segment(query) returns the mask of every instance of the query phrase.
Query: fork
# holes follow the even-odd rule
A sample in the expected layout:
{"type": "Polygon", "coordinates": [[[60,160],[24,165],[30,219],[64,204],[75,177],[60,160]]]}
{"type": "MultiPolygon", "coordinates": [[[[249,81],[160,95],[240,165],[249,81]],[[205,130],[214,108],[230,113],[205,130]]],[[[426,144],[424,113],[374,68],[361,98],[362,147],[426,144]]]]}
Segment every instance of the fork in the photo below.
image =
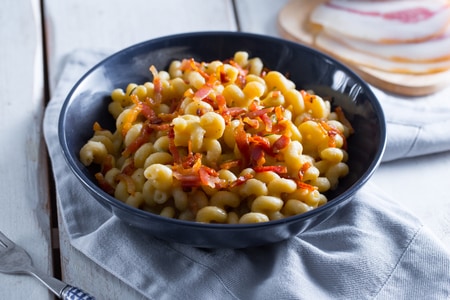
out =
{"type": "Polygon", "coordinates": [[[57,296],[62,299],[69,300],[95,300],[95,298],[78,288],[65,283],[34,268],[31,258],[25,250],[9,239],[0,231],[0,272],[7,274],[22,274],[31,275],[35,277],[57,296]]]}

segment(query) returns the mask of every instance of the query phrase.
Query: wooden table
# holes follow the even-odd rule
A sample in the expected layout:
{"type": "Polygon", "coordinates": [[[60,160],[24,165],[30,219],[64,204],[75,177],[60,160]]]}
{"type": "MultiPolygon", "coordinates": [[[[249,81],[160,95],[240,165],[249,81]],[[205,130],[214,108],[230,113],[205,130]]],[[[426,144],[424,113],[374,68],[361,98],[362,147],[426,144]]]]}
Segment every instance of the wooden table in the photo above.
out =
{"type": "MultiPolygon", "coordinates": [[[[66,0],[2,0],[0,6],[0,89],[1,93],[0,128],[2,140],[0,148],[1,166],[0,184],[2,192],[0,215],[0,229],[29,252],[37,268],[61,278],[92,293],[99,299],[141,299],[139,295],[117,279],[98,267],[71,246],[64,230],[58,221],[51,174],[41,127],[44,109],[54,90],[65,56],[78,48],[104,50],[113,52],[135,43],[164,35],[193,31],[216,30],[244,31],[279,36],[276,25],[277,13],[288,0],[210,0],[169,0],[165,1],[145,0],[94,0],[88,1],[66,0]]],[[[450,152],[382,164],[372,180],[395,199],[409,208],[446,244],[450,246],[450,204],[446,179],[450,165],[450,152]]],[[[31,277],[0,274],[0,299],[53,299],[53,295],[31,277]]]]}

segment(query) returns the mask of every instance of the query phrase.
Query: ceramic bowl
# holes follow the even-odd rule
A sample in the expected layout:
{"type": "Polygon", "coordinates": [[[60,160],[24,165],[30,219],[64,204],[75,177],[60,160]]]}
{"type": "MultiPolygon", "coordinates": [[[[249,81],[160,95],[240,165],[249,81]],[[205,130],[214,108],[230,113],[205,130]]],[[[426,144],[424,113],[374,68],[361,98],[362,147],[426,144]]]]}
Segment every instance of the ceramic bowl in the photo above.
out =
{"type": "Polygon", "coordinates": [[[318,51],[296,43],[277,38],[246,33],[230,32],[199,32],[162,37],[137,44],[111,55],[88,71],[75,85],[66,98],[60,115],[59,128],[60,143],[67,162],[75,175],[92,196],[92,201],[97,201],[124,222],[139,230],[165,240],[179,242],[197,247],[220,248],[242,248],[277,242],[292,237],[313,227],[330,217],[345,204],[349,203],[357,191],[366,183],[380,163],[385,146],[386,134],[386,127],[382,109],[376,97],[366,83],[346,66],[318,51]],[[249,52],[250,56],[261,58],[265,66],[288,75],[298,89],[312,89],[318,94],[325,97],[331,97],[333,106],[341,106],[356,132],[348,140],[349,164],[350,174],[341,179],[338,188],[326,194],[330,202],[303,214],[265,223],[232,225],[226,224],[206,224],[167,218],[129,206],[107,194],[98,186],[91,169],[84,166],[79,159],[79,150],[92,135],[92,125],[96,121],[114,131],[114,121],[107,109],[111,91],[118,87],[125,88],[129,82],[143,83],[152,79],[148,67],[153,64],[159,70],[167,69],[170,62],[175,59],[192,58],[201,61],[223,60],[233,57],[235,52],[242,50],[249,52]]]}

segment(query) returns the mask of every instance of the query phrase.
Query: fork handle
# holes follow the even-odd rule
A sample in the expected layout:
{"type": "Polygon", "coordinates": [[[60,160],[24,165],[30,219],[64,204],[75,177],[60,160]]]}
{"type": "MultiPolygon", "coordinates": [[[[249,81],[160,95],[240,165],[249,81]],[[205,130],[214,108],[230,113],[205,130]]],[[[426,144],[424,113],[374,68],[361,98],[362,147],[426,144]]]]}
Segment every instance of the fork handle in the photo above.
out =
{"type": "Polygon", "coordinates": [[[61,298],[65,300],[95,300],[95,298],[82,290],[76,287],[75,287],[68,285],[62,290],[61,294],[61,298]]]}
{"type": "Polygon", "coordinates": [[[28,272],[40,281],[56,295],[60,298],[64,300],[95,300],[95,298],[82,290],[76,287],[74,287],[58,279],[48,275],[32,267],[28,272]]]}

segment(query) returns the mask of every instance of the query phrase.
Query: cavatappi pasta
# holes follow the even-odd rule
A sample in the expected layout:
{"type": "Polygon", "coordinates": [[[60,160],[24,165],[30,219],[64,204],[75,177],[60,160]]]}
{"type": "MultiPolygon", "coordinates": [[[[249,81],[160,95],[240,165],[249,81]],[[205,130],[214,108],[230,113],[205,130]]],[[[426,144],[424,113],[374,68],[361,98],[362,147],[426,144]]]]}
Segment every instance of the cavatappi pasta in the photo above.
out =
{"type": "Polygon", "coordinates": [[[119,88],[112,91],[109,110],[116,120],[116,128],[113,132],[102,128],[98,123],[93,124],[94,136],[80,149],[80,159],[84,165],[98,164],[102,168],[95,176],[102,189],[127,204],[167,217],[209,223],[249,223],[269,221],[303,213],[327,203],[325,192],[336,187],[340,178],[348,174],[346,139],[352,132],[352,128],[339,107],[332,111],[330,103],[311,92],[296,89],[295,84],[281,73],[265,69],[260,58],[250,58],[247,52],[235,52],[234,58],[224,61],[198,62],[193,59],[174,60],[167,71],[159,71],[153,66],[149,67],[154,79],[143,84],[130,83],[125,90],[119,88]]]}

